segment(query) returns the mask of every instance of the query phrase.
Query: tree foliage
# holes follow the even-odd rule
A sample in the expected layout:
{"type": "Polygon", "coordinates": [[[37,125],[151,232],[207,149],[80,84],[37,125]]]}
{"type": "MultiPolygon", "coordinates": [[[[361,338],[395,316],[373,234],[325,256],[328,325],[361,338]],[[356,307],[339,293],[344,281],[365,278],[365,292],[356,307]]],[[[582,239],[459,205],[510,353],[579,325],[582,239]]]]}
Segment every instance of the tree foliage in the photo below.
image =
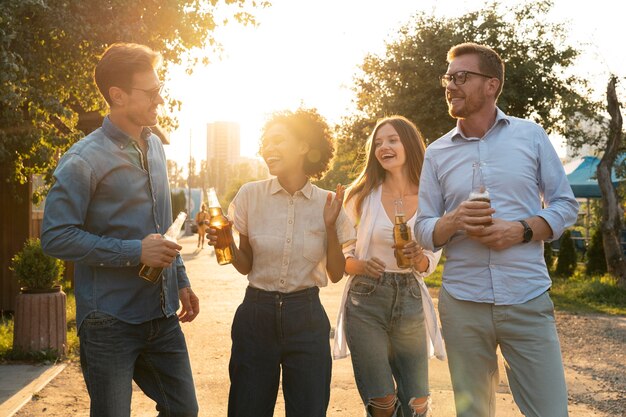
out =
{"type": "Polygon", "coordinates": [[[447,71],[446,53],[454,45],[469,41],[489,45],[500,53],[506,64],[504,90],[498,101],[499,107],[509,115],[531,119],[539,123],[549,132],[568,133],[568,138],[582,134],[581,120],[595,119],[596,105],[587,100],[588,92],[586,82],[579,77],[568,74],[578,55],[577,49],[566,44],[567,31],[565,24],[549,22],[545,17],[553,5],[551,1],[544,0],[508,7],[495,3],[460,17],[446,18],[427,13],[416,13],[406,25],[399,29],[397,37],[388,43],[383,54],[366,56],[354,81],[355,102],[358,112],[346,117],[338,128],[338,155],[333,170],[324,182],[347,182],[355,176],[354,165],[363,159],[364,144],[377,119],[386,115],[400,114],[414,121],[423,133],[427,142],[432,142],[452,128],[455,122],[448,114],[443,90],[439,83],[439,77],[447,71]]]}
{"type": "MultiPolygon", "coordinates": [[[[198,60],[208,64],[208,55],[200,53],[194,55],[189,51],[212,47],[219,51],[219,45],[213,34],[217,27],[228,23],[229,19],[246,24],[255,24],[253,12],[256,7],[265,7],[269,3],[263,0],[141,0],[130,2],[123,0],[3,0],[0,4],[0,164],[11,166],[9,182],[25,183],[31,174],[42,174],[49,177],[59,155],[82,135],[78,128],[81,116],[92,111],[104,112],[106,105],[99,96],[92,80],[93,70],[99,56],[107,46],[118,41],[142,43],[162,53],[164,58],[164,74],[170,64],[185,64],[189,72],[198,60]]],[[[168,101],[171,108],[179,106],[179,102],[173,98],[168,101]]]]}

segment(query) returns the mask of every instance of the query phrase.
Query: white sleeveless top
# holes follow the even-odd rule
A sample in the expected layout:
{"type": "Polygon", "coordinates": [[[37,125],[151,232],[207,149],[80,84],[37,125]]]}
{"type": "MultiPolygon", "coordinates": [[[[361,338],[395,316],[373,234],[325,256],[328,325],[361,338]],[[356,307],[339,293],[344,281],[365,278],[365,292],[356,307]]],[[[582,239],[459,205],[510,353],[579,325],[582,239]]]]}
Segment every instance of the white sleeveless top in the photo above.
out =
{"type": "MultiPolygon", "coordinates": [[[[385,272],[396,272],[409,273],[413,270],[410,268],[398,268],[396,260],[392,246],[394,245],[393,232],[394,224],[388,216],[380,199],[378,200],[379,208],[379,214],[374,220],[371,238],[365,259],[375,257],[386,263],[385,272]]],[[[415,222],[417,215],[417,211],[407,222],[411,232],[414,228],[415,222]]]]}

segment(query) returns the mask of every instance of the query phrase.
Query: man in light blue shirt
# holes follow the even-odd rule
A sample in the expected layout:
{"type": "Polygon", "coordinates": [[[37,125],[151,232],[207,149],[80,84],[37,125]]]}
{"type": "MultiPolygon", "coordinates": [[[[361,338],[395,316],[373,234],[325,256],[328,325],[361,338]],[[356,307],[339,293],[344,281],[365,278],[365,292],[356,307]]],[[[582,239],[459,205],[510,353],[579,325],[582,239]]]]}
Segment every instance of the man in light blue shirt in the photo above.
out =
{"type": "Polygon", "coordinates": [[[73,145],[61,159],[54,174],[55,181],[46,200],[41,241],[44,251],[53,256],[75,262],[75,289],[81,366],[91,401],[91,417],[129,417],[133,380],[156,403],[159,416],[197,416],[198,408],[187,348],[180,324],[195,319],[199,312],[198,299],[192,291],[179,251],[182,247],[161,237],[173,221],[164,150],[160,139],[147,128],[157,123],[157,108],[164,103],[160,93],[162,87],[155,71],[161,56],[140,44],[115,44],[106,50],[96,67],[95,81],[111,109],[101,127],[73,145]],[[140,264],[164,269],[155,283],[139,276],[140,264]],[[180,299],[183,308],[177,317],[180,299]]]}
{"type": "Polygon", "coordinates": [[[421,176],[419,195],[419,212],[415,228],[417,239],[426,249],[433,250],[446,246],[446,258],[439,308],[459,417],[495,416],[495,388],[498,381],[496,349],[498,344],[507,362],[506,370],[515,401],[527,417],[567,417],[567,395],[559,343],[554,320],[553,305],[547,292],[552,284],[543,257],[543,241],[557,239],[577,218],[578,208],[561,163],[544,130],[538,124],[506,115],[495,105],[504,81],[504,65],[498,54],[490,48],[472,43],[454,46],[448,53],[449,70],[442,78],[450,115],[457,120],[457,126],[428,147],[421,176]],[[481,165],[483,180],[491,203],[471,200],[473,164],[481,165]]]}

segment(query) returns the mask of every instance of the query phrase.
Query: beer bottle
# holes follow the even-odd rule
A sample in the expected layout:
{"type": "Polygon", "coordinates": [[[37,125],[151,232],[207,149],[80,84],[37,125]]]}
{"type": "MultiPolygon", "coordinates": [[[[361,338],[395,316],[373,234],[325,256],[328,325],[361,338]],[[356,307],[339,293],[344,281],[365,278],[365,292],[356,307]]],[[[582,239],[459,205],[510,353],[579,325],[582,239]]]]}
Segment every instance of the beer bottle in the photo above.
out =
{"type": "Polygon", "coordinates": [[[210,219],[209,226],[217,231],[217,241],[214,247],[217,260],[219,265],[224,265],[232,263],[233,257],[233,241],[230,221],[223,214],[221,206],[217,197],[215,189],[211,187],[208,193],[208,200],[210,219]]]}
{"type": "MultiPolygon", "coordinates": [[[[187,216],[186,212],[180,212],[175,220],[163,236],[164,240],[165,239],[176,243],[178,234],[180,231],[187,216]]],[[[140,277],[152,282],[156,283],[162,274],[163,268],[159,267],[152,267],[142,264],[139,273],[140,277]]]]}
{"type": "MultiPolygon", "coordinates": [[[[491,204],[489,191],[488,191],[484,180],[484,176],[483,169],[484,163],[480,162],[474,162],[473,164],[472,189],[469,196],[469,200],[473,201],[477,201],[484,202],[491,204]]],[[[487,226],[491,224],[491,222],[489,222],[484,225],[487,226]]]]}
{"type": "Polygon", "coordinates": [[[394,254],[396,259],[397,265],[400,268],[410,268],[412,265],[411,261],[403,252],[404,246],[411,241],[411,232],[410,228],[406,222],[402,199],[399,199],[394,201],[395,209],[395,222],[393,230],[393,234],[395,246],[394,254]]]}

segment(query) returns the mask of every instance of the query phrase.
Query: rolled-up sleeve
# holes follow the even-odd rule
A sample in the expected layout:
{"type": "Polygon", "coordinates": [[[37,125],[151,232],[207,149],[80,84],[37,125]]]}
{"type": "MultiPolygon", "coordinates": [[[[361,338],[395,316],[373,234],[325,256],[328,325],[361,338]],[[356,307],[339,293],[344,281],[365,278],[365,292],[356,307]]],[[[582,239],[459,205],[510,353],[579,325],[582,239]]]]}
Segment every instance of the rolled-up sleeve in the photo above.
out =
{"type": "Polygon", "coordinates": [[[545,131],[538,126],[538,145],[539,167],[538,175],[540,188],[543,195],[544,207],[537,215],[543,218],[548,224],[552,231],[552,235],[547,241],[558,240],[566,228],[572,225],[576,222],[579,209],[579,205],[575,198],[561,162],[545,131]]]}
{"type": "Polygon", "coordinates": [[[43,218],[41,241],[43,250],[48,254],[57,258],[93,266],[118,267],[136,266],[140,263],[141,253],[141,240],[125,240],[92,234],[84,230],[84,223],[92,194],[95,188],[93,171],[89,164],[78,154],[67,154],[60,162],[58,167],[54,174],[55,182],[47,195],[43,218]]]}
{"type": "Polygon", "coordinates": [[[434,246],[433,237],[435,226],[438,221],[445,212],[443,193],[439,182],[431,159],[427,150],[420,179],[419,194],[419,209],[415,224],[415,235],[418,242],[424,249],[434,252],[441,248],[434,246]]]}

